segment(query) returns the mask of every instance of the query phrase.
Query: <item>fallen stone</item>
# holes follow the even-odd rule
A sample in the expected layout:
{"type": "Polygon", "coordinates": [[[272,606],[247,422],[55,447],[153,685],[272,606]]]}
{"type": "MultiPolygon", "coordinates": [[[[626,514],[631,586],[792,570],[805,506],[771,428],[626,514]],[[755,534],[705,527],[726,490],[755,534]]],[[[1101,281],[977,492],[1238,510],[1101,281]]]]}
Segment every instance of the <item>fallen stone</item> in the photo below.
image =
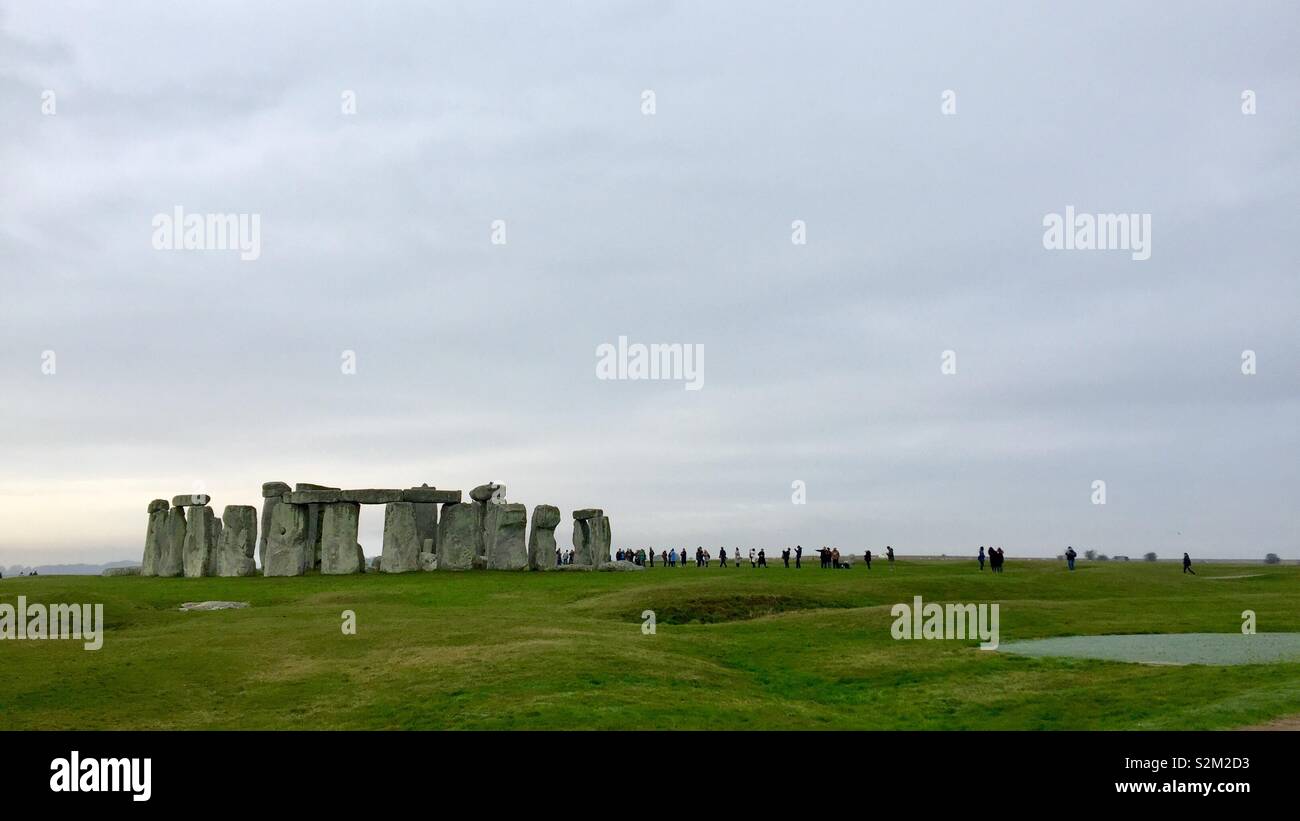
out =
{"type": "Polygon", "coordinates": [[[157,565],[157,575],[161,577],[174,577],[183,575],[184,554],[187,526],[184,508],[174,507],[167,511],[161,547],[157,565]]]}
{"type": "Polygon", "coordinates": [[[110,567],[103,570],[101,575],[106,577],[127,576],[137,576],[142,575],[142,568],[139,566],[128,566],[124,567],[110,567]]]}
{"type": "Polygon", "coordinates": [[[213,575],[213,559],[216,553],[218,533],[214,512],[210,506],[188,506],[186,512],[186,529],[183,552],[183,570],[185,576],[193,578],[213,575]]]}
{"type": "Polygon", "coordinates": [[[421,552],[419,555],[419,569],[422,571],[435,571],[437,568],[437,557],[434,553],[428,552],[421,552]]]}
{"type": "Polygon", "coordinates": [[[489,505],[490,510],[487,520],[490,547],[487,552],[487,568],[497,570],[522,570],[528,568],[528,553],[526,545],[526,505],[505,503],[489,505]]]}
{"type": "Polygon", "coordinates": [[[591,509],[582,509],[573,511],[572,515],[574,520],[583,520],[592,519],[603,515],[603,510],[593,508],[591,509]]]}
{"type": "Polygon", "coordinates": [[[210,500],[210,496],[206,494],[187,494],[173,497],[171,505],[174,507],[187,507],[192,506],[196,507],[209,505],[210,500]]]}
{"type": "Polygon", "coordinates": [[[150,502],[148,506],[148,512],[152,514],[156,512],[169,510],[170,504],[166,499],[155,499],[150,502]]]}
{"type": "Polygon", "coordinates": [[[218,540],[215,564],[215,575],[223,577],[244,577],[254,575],[256,568],[253,556],[257,541],[257,509],[251,506],[241,505],[231,505],[224,509],[222,517],[223,524],[218,540]]]}
{"type": "Polygon", "coordinates": [[[321,541],[321,573],[327,575],[340,575],[364,572],[364,557],[359,555],[357,541],[360,505],[348,502],[339,502],[322,506],[321,541]]]}
{"type": "Polygon", "coordinates": [[[302,576],[307,568],[306,542],[307,524],[307,509],[304,505],[278,504],[273,507],[267,543],[266,560],[263,569],[263,576],[302,576]]]}
{"type": "Polygon", "coordinates": [[[481,537],[481,529],[478,505],[471,503],[445,504],[442,509],[439,524],[438,549],[438,570],[468,570],[472,568],[476,556],[477,545],[481,537]]]}
{"type": "Polygon", "coordinates": [[[647,568],[628,561],[615,560],[603,563],[599,566],[598,570],[603,572],[620,571],[642,571],[647,568]]]}
{"type": "Polygon", "coordinates": [[[389,504],[403,501],[403,491],[396,489],[350,489],[341,491],[339,500],[365,504],[389,504]]]}
{"type": "Polygon", "coordinates": [[[419,570],[420,543],[417,536],[414,507],[412,503],[394,502],[386,504],[385,511],[382,570],[386,573],[399,573],[419,570]]]}
{"type": "Polygon", "coordinates": [[[292,488],[286,483],[282,482],[270,482],[262,484],[262,494],[263,498],[279,497],[291,492],[292,488]]]}
{"type": "Polygon", "coordinates": [[[247,602],[225,601],[205,601],[201,602],[189,602],[183,603],[178,610],[185,612],[200,611],[213,611],[231,609],[244,609],[251,605],[247,602]]]}
{"type": "Polygon", "coordinates": [[[533,511],[527,544],[528,564],[529,569],[544,571],[556,568],[555,552],[556,546],[554,531],[561,519],[561,513],[558,507],[550,505],[537,505],[533,511]]]}

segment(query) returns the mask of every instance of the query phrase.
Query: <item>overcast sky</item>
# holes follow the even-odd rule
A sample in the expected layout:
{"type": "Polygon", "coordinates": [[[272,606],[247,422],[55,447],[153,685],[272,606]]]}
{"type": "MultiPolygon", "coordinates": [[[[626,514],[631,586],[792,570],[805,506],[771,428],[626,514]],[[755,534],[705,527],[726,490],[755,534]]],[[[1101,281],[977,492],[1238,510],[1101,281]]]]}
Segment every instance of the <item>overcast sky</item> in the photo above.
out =
{"type": "MultiPolygon", "coordinates": [[[[215,505],[258,504],[263,481],[363,487],[508,485],[510,501],[558,504],[567,514],[556,535],[567,546],[570,509],[598,505],[610,516],[616,546],[812,546],[954,554],[1000,543],[1009,555],[1057,555],[1067,545],[1115,554],[1299,558],[1300,254],[1300,8],[1293,3],[993,3],[638,3],[526,3],[0,3],[0,564],[139,559],[150,500],[203,489],[215,505]],[[1127,251],[1045,250],[1043,217],[1072,205],[1080,212],[1151,215],[1151,259],[1136,262],[1127,251]],[[596,348],[618,340],[704,346],[703,384],[596,379],[596,348]],[[174,210],[259,215],[261,252],[155,250],[152,218],[174,210]],[[492,243],[492,221],[505,220],[506,244],[492,243]],[[1242,374],[1244,350],[1256,352],[1257,373],[1242,374]],[[792,243],[793,221],[805,221],[807,244],[792,243]],[[956,352],[956,374],[941,372],[943,351],[956,352]],[[792,502],[793,482],[806,482],[806,505],[792,502]],[[1106,482],[1106,505],[1094,504],[1094,480],[1106,482]],[[1243,91],[1254,91],[1256,114],[1243,114],[1243,91]],[[956,114],[942,112],[944,91],[955,91],[956,114]],[[342,112],[343,92],[355,93],[356,114],[342,112]]],[[[369,555],[381,551],[382,507],[363,510],[361,539],[369,555]]]]}

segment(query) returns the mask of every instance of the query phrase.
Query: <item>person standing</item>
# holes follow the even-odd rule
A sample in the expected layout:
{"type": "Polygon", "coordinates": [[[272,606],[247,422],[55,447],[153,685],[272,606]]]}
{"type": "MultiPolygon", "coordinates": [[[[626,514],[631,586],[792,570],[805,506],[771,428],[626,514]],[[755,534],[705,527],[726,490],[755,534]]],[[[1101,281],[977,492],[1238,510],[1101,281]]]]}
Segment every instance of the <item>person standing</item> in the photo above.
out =
{"type": "Polygon", "coordinates": [[[985,548],[981,545],[979,549],[978,557],[977,557],[981,573],[984,569],[986,559],[985,548]]]}
{"type": "Polygon", "coordinates": [[[790,553],[790,548],[785,548],[782,552],[782,558],[785,568],[788,569],[789,567],[790,553]]]}
{"type": "Polygon", "coordinates": [[[755,566],[756,560],[756,554],[754,548],[750,548],[749,553],[749,562],[752,570],[755,566]]]}
{"type": "Polygon", "coordinates": [[[1075,561],[1077,557],[1077,553],[1071,546],[1067,546],[1067,551],[1065,552],[1068,568],[1070,571],[1074,571],[1075,567],[1075,561]]]}
{"type": "Polygon", "coordinates": [[[801,569],[801,563],[802,549],[801,545],[797,545],[795,551],[795,569],[801,569]]]}
{"type": "Polygon", "coordinates": [[[1195,571],[1190,567],[1192,563],[1188,553],[1185,552],[1183,558],[1183,574],[1189,574],[1196,575],[1195,571]]]}
{"type": "Polygon", "coordinates": [[[648,552],[649,565],[652,569],[654,566],[654,561],[655,555],[652,547],[648,552]]]}
{"type": "Polygon", "coordinates": [[[724,546],[720,548],[720,567],[727,567],[727,552],[724,546]]]}
{"type": "Polygon", "coordinates": [[[872,555],[871,551],[867,550],[864,555],[864,559],[867,569],[870,570],[871,569],[872,555]]]}
{"type": "Polygon", "coordinates": [[[766,568],[767,566],[765,558],[765,549],[759,549],[758,554],[758,567],[766,568]]]}
{"type": "Polygon", "coordinates": [[[886,550],[888,562],[891,572],[894,568],[895,554],[892,546],[887,546],[886,550]]]}

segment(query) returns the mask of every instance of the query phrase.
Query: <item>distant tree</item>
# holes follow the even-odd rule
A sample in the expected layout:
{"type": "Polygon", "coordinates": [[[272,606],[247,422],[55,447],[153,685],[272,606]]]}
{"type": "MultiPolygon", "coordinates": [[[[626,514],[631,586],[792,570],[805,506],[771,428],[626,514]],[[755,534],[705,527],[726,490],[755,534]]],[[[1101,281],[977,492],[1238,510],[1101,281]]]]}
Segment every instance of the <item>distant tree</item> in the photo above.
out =
{"type": "Polygon", "coordinates": [[[1268,553],[1264,560],[1265,564],[1272,565],[1279,564],[1281,560],[1279,556],[1275,553],[1268,553]]]}
{"type": "Polygon", "coordinates": [[[1090,561],[1096,559],[1097,555],[1096,550],[1085,550],[1084,555],[1085,559],[1090,560],[1090,561]]]}
{"type": "Polygon", "coordinates": [[[1149,562],[1153,562],[1157,561],[1157,554],[1154,552],[1148,552],[1144,554],[1144,560],[1149,562]]]}
{"type": "Polygon", "coordinates": [[[1096,558],[1097,561],[1108,561],[1109,557],[1105,554],[1099,554],[1096,558]]]}

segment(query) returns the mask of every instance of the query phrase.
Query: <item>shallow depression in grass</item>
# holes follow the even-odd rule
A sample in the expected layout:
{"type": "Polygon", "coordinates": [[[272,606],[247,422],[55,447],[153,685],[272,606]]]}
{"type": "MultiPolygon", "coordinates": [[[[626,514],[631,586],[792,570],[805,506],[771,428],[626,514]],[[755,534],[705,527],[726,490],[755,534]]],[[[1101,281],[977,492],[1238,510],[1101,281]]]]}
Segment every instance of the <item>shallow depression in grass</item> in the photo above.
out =
{"type": "Polygon", "coordinates": [[[1005,652],[1040,657],[1064,657],[1152,664],[1181,665],[1234,665],[1300,662],[1300,633],[1263,633],[1248,635],[1237,633],[1185,633],[1181,634],[1144,634],[1073,636],[1004,643],[999,649],[1005,652]]]}

